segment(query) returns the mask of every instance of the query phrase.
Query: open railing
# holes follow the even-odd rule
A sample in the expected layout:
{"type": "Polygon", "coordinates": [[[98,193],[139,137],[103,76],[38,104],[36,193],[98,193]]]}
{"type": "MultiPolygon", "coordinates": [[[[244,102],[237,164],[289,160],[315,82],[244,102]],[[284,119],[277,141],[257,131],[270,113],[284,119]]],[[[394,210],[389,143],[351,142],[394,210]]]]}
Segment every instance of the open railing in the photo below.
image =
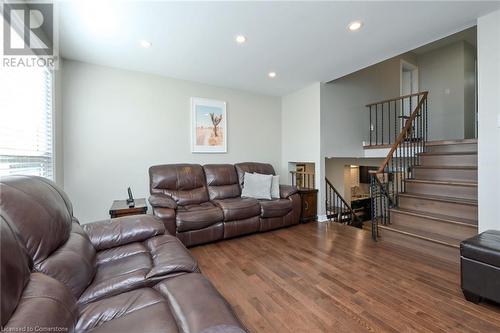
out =
{"type": "Polygon", "coordinates": [[[326,189],[326,197],[325,201],[326,207],[326,214],[328,219],[332,221],[344,223],[355,226],[361,227],[362,223],[357,216],[353,210],[350,205],[335,188],[329,180],[325,177],[326,189]]]}
{"type": "Polygon", "coordinates": [[[379,223],[386,224],[390,224],[390,208],[397,207],[399,198],[398,194],[404,192],[406,179],[411,178],[412,167],[419,164],[419,153],[424,152],[428,134],[428,121],[427,102],[428,92],[427,91],[370,104],[369,107],[377,109],[386,103],[398,103],[403,100],[410,99],[407,105],[415,105],[413,111],[407,116],[400,118],[404,123],[404,125],[392,144],[390,150],[379,169],[371,173],[371,184],[370,188],[371,198],[371,208],[372,236],[375,241],[378,236],[378,227],[379,223]],[[412,104],[411,100],[416,98],[416,104],[412,104]]]}
{"type": "Polygon", "coordinates": [[[315,173],[302,171],[290,171],[291,177],[291,184],[292,186],[296,186],[299,188],[309,188],[314,189],[315,187],[315,173]]]}
{"type": "Polygon", "coordinates": [[[378,102],[367,104],[369,114],[370,132],[369,141],[367,142],[365,147],[379,147],[383,146],[387,147],[393,145],[396,141],[398,136],[405,126],[411,116],[412,112],[418,103],[423,93],[415,93],[378,102]]]}

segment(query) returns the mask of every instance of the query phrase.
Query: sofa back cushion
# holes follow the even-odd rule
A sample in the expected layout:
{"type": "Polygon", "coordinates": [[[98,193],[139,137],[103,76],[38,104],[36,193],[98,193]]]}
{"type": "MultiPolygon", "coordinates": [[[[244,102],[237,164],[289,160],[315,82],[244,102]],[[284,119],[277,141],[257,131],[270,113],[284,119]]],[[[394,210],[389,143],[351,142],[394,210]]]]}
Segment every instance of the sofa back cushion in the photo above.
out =
{"type": "Polygon", "coordinates": [[[66,195],[52,182],[42,177],[26,176],[10,176],[1,178],[0,185],[0,191],[1,195],[0,208],[2,216],[18,235],[23,242],[30,256],[35,264],[44,260],[68,240],[72,226],[73,217],[71,205],[66,195]]]}
{"type": "Polygon", "coordinates": [[[236,170],[234,166],[230,164],[211,164],[202,166],[205,172],[209,196],[211,200],[231,198],[240,196],[240,187],[238,183],[238,178],[236,170]]]}
{"type": "Polygon", "coordinates": [[[1,278],[0,282],[1,294],[1,308],[0,315],[1,327],[4,327],[5,323],[9,320],[17,306],[24,289],[29,280],[31,265],[31,261],[24,246],[20,242],[8,223],[0,215],[0,266],[1,278]]]}
{"type": "Polygon", "coordinates": [[[89,238],[80,225],[75,221],[73,224],[73,229],[67,242],[60,247],[47,258],[43,261],[35,265],[36,270],[54,278],[65,285],[72,293],[76,299],[80,296],[93,279],[96,271],[96,251],[89,238]]]}
{"type": "Polygon", "coordinates": [[[78,315],[78,310],[75,298],[71,294],[68,288],[58,281],[42,273],[32,273],[28,282],[19,300],[18,305],[12,315],[3,327],[3,331],[8,332],[74,332],[78,315]]]}
{"type": "Polygon", "coordinates": [[[267,163],[246,162],[240,163],[235,164],[235,168],[237,172],[240,187],[244,185],[244,176],[245,172],[252,173],[256,173],[268,175],[275,175],[275,171],[272,165],[267,163]]]}
{"type": "Polygon", "coordinates": [[[78,298],[94,277],[96,268],[96,252],[86,233],[82,229],[73,214],[72,205],[66,194],[51,181],[41,177],[25,176],[4,177],[0,183],[1,199],[0,205],[2,216],[11,227],[23,244],[33,262],[34,270],[41,272],[57,280],[63,284],[72,292],[74,297],[78,298]]]}
{"type": "Polygon", "coordinates": [[[159,165],[150,167],[149,171],[150,181],[150,194],[162,193],[168,195],[174,199],[178,205],[182,205],[197,204],[205,202],[209,200],[204,171],[201,165],[193,164],[172,164],[168,165],[159,165]]]}

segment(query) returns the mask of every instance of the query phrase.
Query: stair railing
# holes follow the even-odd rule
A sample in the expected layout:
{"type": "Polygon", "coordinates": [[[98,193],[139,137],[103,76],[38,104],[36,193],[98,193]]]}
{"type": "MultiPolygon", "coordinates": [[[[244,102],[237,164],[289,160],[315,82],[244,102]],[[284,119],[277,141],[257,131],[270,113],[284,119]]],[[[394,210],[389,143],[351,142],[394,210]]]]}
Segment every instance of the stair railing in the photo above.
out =
{"type": "Polygon", "coordinates": [[[405,182],[407,178],[412,178],[413,166],[420,164],[420,153],[425,151],[425,147],[428,137],[428,111],[427,109],[428,91],[417,93],[375,103],[369,104],[369,108],[384,109],[381,105],[394,103],[403,106],[398,110],[402,113],[399,118],[402,125],[402,129],[394,139],[389,152],[378,170],[371,172],[370,190],[371,202],[372,239],[376,240],[379,235],[378,227],[380,223],[384,225],[390,224],[390,209],[398,206],[399,195],[398,194],[405,191],[405,182]],[[417,104],[411,113],[405,112],[405,106],[410,107],[417,104]]]}
{"type": "Polygon", "coordinates": [[[326,189],[326,197],[325,201],[326,211],[327,218],[331,221],[339,222],[344,223],[358,227],[362,227],[362,223],[353,210],[350,205],[342,196],[336,189],[330,181],[325,177],[326,189]]]}

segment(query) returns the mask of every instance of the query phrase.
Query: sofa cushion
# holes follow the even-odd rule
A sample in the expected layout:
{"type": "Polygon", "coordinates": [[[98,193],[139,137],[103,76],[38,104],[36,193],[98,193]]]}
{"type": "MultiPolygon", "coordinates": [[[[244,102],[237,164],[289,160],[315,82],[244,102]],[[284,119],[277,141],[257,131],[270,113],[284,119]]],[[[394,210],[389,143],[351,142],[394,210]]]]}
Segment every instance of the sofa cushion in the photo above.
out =
{"type": "Polygon", "coordinates": [[[230,164],[210,164],[202,166],[205,172],[208,188],[209,196],[211,200],[220,199],[232,198],[240,196],[240,187],[238,183],[238,177],[234,166],[230,164]]]}
{"type": "Polygon", "coordinates": [[[200,165],[194,164],[171,164],[169,165],[159,165],[150,167],[149,171],[150,181],[150,190],[151,194],[163,193],[171,197],[175,201],[177,205],[186,205],[203,203],[209,200],[204,171],[200,165]]]}
{"type": "Polygon", "coordinates": [[[471,259],[500,268],[500,231],[496,230],[488,230],[473,237],[463,241],[460,246],[461,256],[467,258],[471,259]]]}
{"type": "Polygon", "coordinates": [[[222,221],[224,218],[222,210],[210,202],[206,202],[206,203],[182,206],[178,206],[176,217],[177,232],[181,232],[202,229],[222,221]]]}
{"type": "Polygon", "coordinates": [[[272,165],[267,163],[245,162],[241,163],[234,164],[235,169],[236,169],[240,186],[243,186],[244,182],[244,176],[245,172],[252,173],[256,173],[268,175],[275,175],[274,169],[272,165]]]}
{"type": "MultiPolygon", "coordinates": [[[[2,325],[2,332],[44,332],[43,328],[57,328],[59,332],[73,332],[75,327],[78,313],[75,299],[68,288],[55,279],[41,273],[31,273],[29,281],[21,296],[19,302],[15,311],[5,325],[2,325]]],[[[2,293],[2,304],[4,295],[2,293]]]]}
{"type": "Polygon", "coordinates": [[[71,204],[64,193],[51,181],[41,177],[25,176],[10,176],[1,178],[0,185],[0,193],[2,193],[2,200],[0,200],[0,209],[2,216],[11,226],[25,246],[30,256],[35,264],[41,262],[66,242],[70,235],[73,220],[71,204]]]}
{"type": "Polygon", "coordinates": [[[261,212],[261,217],[265,218],[274,217],[281,217],[285,215],[292,210],[292,202],[287,199],[280,199],[276,200],[272,200],[268,201],[264,200],[260,200],[261,212]]]}
{"type": "Polygon", "coordinates": [[[241,198],[232,198],[220,200],[214,200],[215,205],[216,205],[222,209],[224,216],[224,221],[232,221],[250,218],[251,217],[258,216],[260,213],[260,206],[258,200],[251,198],[241,198]]]}
{"type": "Polygon", "coordinates": [[[161,235],[149,239],[141,243],[137,242],[106,250],[97,253],[97,272],[95,278],[79,299],[81,305],[105,297],[152,284],[153,280],[187,272],[200,272],[195,260],[188,251],[176,237],[169,235],[161,235]]]}
{"type": "Polygon", "coordinates": [[[52,277],[66,285],[71,291],[75,298],[78,298],[91,282],[96,272],[96,254],[95,249],[87,236],[78,223],[73,222],[73,229],[67,242],[60,247],[46,259],[35,265],[36,270],[52,277]]]}
{"type": "Polygon", "coordinates": [[[159,292],[151,288],[140,288],[84,305],[80,310],[80,316],[76,326],[76,333],[89,331],[96,332],[178,332],[177,326],[167,301],[159,292]]]}
{"type": "Polygon", "coordinates": [[[1,271],[0,286],[1,298],[0,327],[4,326],[16,308],[24,289],[30,278],[30,271],[32,267],[31,260],[28,256],[26,249],[20,242],[10,225],[0,215],[0,253],[1,271]]]}
{"type": "Polygon", "coordinates": [[[240,327],[244,327],[236,316],[231,307],[208,280],[200,274],[193,273],[178,276],[174,278],[165,280],[157,284],[155,287],[163,296],[167,298],[180,331],[188,333],[200,332],[218,325],[227,325],[240,327]]]}
{"type": "Polygon", "coordinates": [[[273,176],[254,173],[245,173],[244,180],[244,184],[242,190],[241,196],[259,199],[271,199],[271,192],[272,182],[273,176]]]}
{"type": "Polygon", "coordinates": [[[118,294],[123,292],[141,287],[147,284],[146,276],[152,267],[151,257],[146,253],[139,253],[104,263],[97,266],[97,271],[94,279],[77,301],[81,304],[85,304],[92,301],[118,294]]]}

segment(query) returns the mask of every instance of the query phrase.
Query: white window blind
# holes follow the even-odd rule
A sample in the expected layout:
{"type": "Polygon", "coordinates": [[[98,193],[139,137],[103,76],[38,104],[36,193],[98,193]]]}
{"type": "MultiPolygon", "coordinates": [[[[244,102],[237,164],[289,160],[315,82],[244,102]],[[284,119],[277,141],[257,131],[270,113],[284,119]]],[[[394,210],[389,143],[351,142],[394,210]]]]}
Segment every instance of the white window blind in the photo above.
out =
{"type": "Polygon", "coordinates": [[[17,174],[42,176],[50,179],[54,179],[53,128],[53,77],[52,72],[45,68],[39,67],[24,68],[20,67],[14,68],[2,67],[0,71],[0,176],[17,174]]]}

